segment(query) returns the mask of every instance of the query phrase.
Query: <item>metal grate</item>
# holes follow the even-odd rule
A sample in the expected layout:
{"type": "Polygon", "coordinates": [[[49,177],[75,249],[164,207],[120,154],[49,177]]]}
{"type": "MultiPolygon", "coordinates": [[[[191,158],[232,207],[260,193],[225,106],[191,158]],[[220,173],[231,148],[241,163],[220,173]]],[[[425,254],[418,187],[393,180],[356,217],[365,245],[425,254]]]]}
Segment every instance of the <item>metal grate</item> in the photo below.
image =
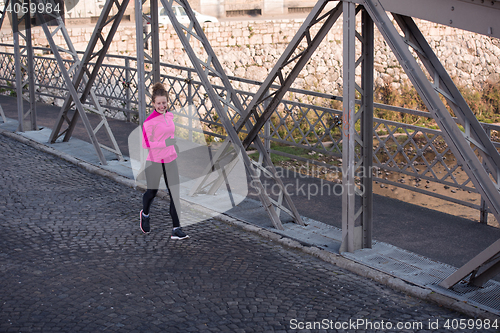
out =
{"type": "Polygon", "coordinates": [[[430,289],[441,293],[491,312],[500,314],[500,283],[493,280],[488,281],[483,288],[470,286],[465,283],[460,283],[450,289],[445,289],[437,285],[457,270],[456,268],[449,265],[437,262],[430,259],[382,242],[376,242],[372,249],[367,249],[359,250],[353,253],[342,253],[343,256],[347,258],[392,275],[419,286],[426,287],[430,289]]]}

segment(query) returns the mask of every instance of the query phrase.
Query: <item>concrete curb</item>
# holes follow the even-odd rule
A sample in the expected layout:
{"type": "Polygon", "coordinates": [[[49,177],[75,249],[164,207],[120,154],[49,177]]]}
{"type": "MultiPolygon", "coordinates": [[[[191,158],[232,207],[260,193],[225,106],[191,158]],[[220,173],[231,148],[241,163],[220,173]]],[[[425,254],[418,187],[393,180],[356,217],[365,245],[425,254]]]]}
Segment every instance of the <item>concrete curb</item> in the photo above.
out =
{"type": "MultiPolygon", "coordinates": [[[[315,246],[309,246],[271,231],[222,214],[212,218],[247,231],[251,232],[289,248],[300,251],[314,256],[326,262],[330,263],[354,273],[360,276],[365,277],[385,285],[393,289],[423,300],[435,303],[450,309],[467,315],[471,317],[494,320],[495,319],[500,319],[500,316],[481,309],[465,302],[459,301],[446,295],[435,292],[428,288],[415,285],[386,273],[358,263],[344,257],[338,254],[330,252],[315,246]]],[[[142,185],[137,185],[135,181],[76,158],[66,153],[57,150],[51,147],[35,141],[18,134],[0,128],[0,134],[42,151],[58,157],[78,166],[91,173],[105,177],[126,186],[144,192],[147,188],[142,185]]],[[[183,200],[181,200],[202,213],[210,214],[210,210],[202,206],[183,200]]],[[[159,191],[158,195],[162,198],[168,198],[168,194],[164,191],[159,191]]]]}

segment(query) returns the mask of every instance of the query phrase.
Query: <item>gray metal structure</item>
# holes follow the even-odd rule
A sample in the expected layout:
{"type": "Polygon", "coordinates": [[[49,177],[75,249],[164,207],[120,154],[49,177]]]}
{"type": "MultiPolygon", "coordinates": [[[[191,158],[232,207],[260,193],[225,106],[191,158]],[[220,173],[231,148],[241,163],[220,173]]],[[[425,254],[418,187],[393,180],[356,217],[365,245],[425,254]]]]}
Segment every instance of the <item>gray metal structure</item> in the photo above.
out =
{"type": "MultiPolygon", "coordinates": [[[[161,82],[160,69],[159,34],[158,15],[158,1],[150,1],[150,6],[151,16],[143,15],[143,6],[146,0],[135,0],[136,37],[137,61],[137,88],[139,96],[151,97],[151,92],[146,89],[152,83],[161,82]],[[151,64],[152,70],[147,73],[145,69],[147,63],[151,64]],[[150,54],[145,51],[147,47],[151,50],[150,54]],[[151,27],[151,31],[149,31],[148,27],[151,27]]],[[[146,118],[147,98],[139,98],[138,112],[139,116],[139,122],[142,126],[146,118]]]]}
{"type": "MultiPolygon", "coordinates": [[[[36,104],[34,91],[35,91],[33,60],[33,51],[31,35],[31,19],[29,13],[25,13],[20,16],[13,13],[12,20],[14,43],[14,49],[16,65],[16,90],[18,113],[19,131],[32,130],[37,130],[36,104]],[[28,92],[28,108],[26,113],[24,109],[24,93],[28,92]],[[23,47],[21,44],[21,39],[24,43],[23,47]]],[[[0,28],[2,26],[7,8],[11,4],[13,9],[17,3],[21,6],[29,0],[11,0],[6,0],[0,24],[0,28]]]]}
{"type": "MultiPolygon", "coordinates": [[[[380,1],[362,1],[363,5],[370,15],[387,42],[411,81],[439,126],[443,131],[444,138],[461,165],[463,170],[467,173],[498,221],[500,221],[500,205],[499,180],[500,155],[472,112],[435,54],[421,33],[411,17],[401,15],[393,12],[392,14],[404,35],[400,35],[380,1]],[[454,113],[465,130],[461,131],[445,104],[440,99],[439,94],[445,98],[449,107],[454,113]],[[418,64],[410,48],[416,53],[424,68],[418,64]],[[483,160],[478,159],[476,152],[483,160]],[[427,69],[428,77],[423,69],[427,69]]],[[[485,257],[483,252],[464,266],[466,272],[459,271],[443,282],[442,286],[449,287],[470,274],[475,275],[478,269],[483,268],[482,276],[490,276],[499,272],[496,266],[500,259],[491,253],[500,254],[500,242],[496,242],[484,251],[491,254],[485,257]]]]}
{"type": "MultiPolygon", "coordinates": [[[[377,27],[392,50],[442,131],[440,133],[457,159],[457,168],[461,167],[469,177],[467,182],[471,182],[483,198],[483,212],[488,208],[500,222],[500,155],[481,124],[477,120],[411,17],[416,17],[500,38],[500,2],[477,3],[472,0],[444,0],[436,4],[430,0],[415,1],[377,0],[342,1],[333,9],[323,13],[326,5],[334,1],[319,1],[250,103],[245,108],[238,97],[187,2],[182,0],[173,1],[161,0],[163,5],[190,59],[209,100],[215,109],[227,134],[226,140],[205,173],[216,167],[221,173],[216,183],[207,184],[205,179],[192,191],[196,193],[207,187],[211,194],[223,183],[225,173],[230,172],[233,162],[224,165],[220,162],[229,155],[232,162],[238,156],[242,158],[249,173],[261,191],[261,200],[276,228],[283,229],[280,217],[282,211],[288,213],[296,223],[304,224],[277,174],[259,135],[292,83],[331,27],[343,12],[344,22],[344,74],[342,144],[342,178],[344,187],[342,221],[343,237],[342,250],[350,252],[371,247],[372,221],[372,167],[375,157],[373,153],[373,126],[377,126],[373,116],[373,25],[377,27]],[[269,174],[282,189],[277,199],[266,194],[259,179],[261,171],[269,174]],[[172,6],[174,2],[185,8],[190,22],[185,26],[180,24],[173,13],[172,6]],[[251,144],[260,152],[259,162],[253,162],[245,151],[251,144]],[[204,54],[200,57],[193,51],[192,40],[202,43],[204,54]],[[361,15],[361,32],[356,31],[356,18],[361,15]],[[316,25],[321,27],[313,37],[311,28],[316,25]],[[361,43],[361,54],[356,54],[356,42],[361,43]],[[216,85],[224,87],[224,94],[218,93],[216,85]],[[357,66],[361,66],[361,75],[356,75],[357,66]],[[388,13],[392,15],[398,27],[394,25],[388,13]],[[362,97],[356,101],[356,92],[362,97]],[[450,110],[457,116],[452,118],[450,110]]],[[[79,115],[86,121],[82,105],[90,92],[100,66],[128,2],[109,1],[108,0],[73,81],[65,70],[56,45],[49,39],[52,49],[70,90],[52,137],[53,142],[58,135],[73,101],[78,111],[69,122],[65,140],[69,138],[79,115]],[[112,29],[105,39],[101,34],[102,27],[113,21],[112,29]],[[114,3],[118,9],[118,15],[108,20],[108,15],[114,3]],[[103,43],[102,49],[94,52],[98,39],[103,43]],[[97,60],[91,73],[88,65],[97,56],[97,60]],[[83,83],[81,98],[76,92],[83,83]],[[83,80],[85,72],[89,79],[83,80]]],[[[440,284],[447,289],[470,275],[469,283],[479,285],[500,272],[500,241],[497,241],[440,284]]],[[[147,77],[144,67],[143,39],[142,0],[136,0],[136,25],[138,34],[138,92],[144,97],[147,77]]],[[[157,10],[153,4],[151,20],[152,32],[146,38],[152,37],[152,55],[149,60],[153,63],[153,82],[160,80],[157,10]]],[[[99,144],[92,135],[92,129],[85,124],[101,160],[105,164],[99,144]]],[[[144,99],[139,106],[139,117],[142,124],[145,117],[144,99]]],[[[49,38],[48,28],[44,25],[44,31],[49,38]]],[[[422,157],[422,150],[417,150],[416,154],[422,157]]],[[[414,139],[409,133],[410,141],[414,139]]]]}
{"type": "MultiPolygon", "coordinates": [[[[253,126],[249,120],[242,120],[239,127],[235,126],[235,122],[243,115],[244,109],[237,95],[209,43],[200,24],[196,19],[194,13],[187,2],[181,1],[174,1],[185,9],[190,22],[185,26],[179,23],[172,9],[173,1],[160,0],[196,71],[210,100],[222,122],[227,133],[227,137],[223,145],[217,152],[213,159],[214,163],[206,167],[205,175],[215,166],[220,173],[220,179],[234,166],[236,158],[242,158],[246,168],[250,175],[252,182],[257,188],[260,199],[275,228],[282,230],[283,228],[280,213],[285,212],[298,224],[303,225],[302,220],[290,196],[286,191],[282,180],[277,176],[277,172],[261,140],[255,140],[254,144],[260,155],[260,163],[256,163],[250,159],[238,135],[238,129],[244,126],[249,132],[253,126]],[[280,190],[277,198],[271,198],[266,191],[261,182],[260,177],[261,173],[264,173],[277,184],[280,190]],[[217,94],[210,79],[209,74],[220,84],[225,88],[226,96],[217,94]],[[202,44],[203,54],[199,56],[195,53],[190,42],[193,38],[202,44]],[[221,160],[230,154],[230,162],[225,165],[221,165],[221,160]]],[[[217,180],[214,184],[210,184],[210,193],[221,184],[221,180],[217,180]]],[[[195,193],[206,185],[206,178],[196,187],[195,193]]]]}
{"type": "Polygon", "coordinates": [[[92,87],[100,67],[129,1],[125,0],[121,3],[114,1],[107,1],[93,33],[86,51],[81,61],[79,61],[77,53],[73,46],[60,16],[54,16],[58,23],[58,27],[51,33],[42,14],[37,13],[43,29],[67,86],[69,92],[59,114],[49,140],[52,144],[60,137],[64,135],[64,142],[68,142],[80,116],[101,163],[106,166],[107,162],[101,149],[108,150],[115,154],[119,160],[124,160],[120,150],[97,99],[92,91],[92,87]],[[96,109],[94,111],[99,114],[101,120],[98,125],[93,128],[85,112],[83,105],[89,96],[96,109]],[[68,52],[73,57],[75,65],[73,79],[64,66],[60,51],[68,52]],[[95,134],[104,127],[114,147],[108,147],[100,143],[95,134]],[[55,43],[53,37],[58,31],[62,32],[68,49],[59,48],[55,43]],[[111,18],[107,17],[115,4],[117,8],[117,14],[111,18]],[[103,36],[103,28],[112,22],[110,30],[107,36],[103,36]],[[89,66],[89,62],[96,57],[96,64],[92,70],[89,66]],[[69,112],[72,108],[76,109],[70,119],[69,112]],[[67,123],[67,127],[63,129],[63,123],[67,123]],[[99,42],[102,48],[97,49],[99,42]]]}
{"type": "MultiPolygon", "coordinates": [[[[78,54],[73,46],[61,17],[55,13],[45,14],[57,22],[57,28],[50,32],[44,17],[41,13],[37,13],[38,20],[42,23],[42,27],[57,61],[60,72],[64,79],[70,93],[62,110],[55,128],[49,141],[55,142],[60,135],[66,134],[64,141],[68,141],[75,126],[78,115],[82,117],[86,129],[102,164],[108,164],[100,148],[106,149],[116,154],[118,160],[124,160],[120,150],[107,122],[104,112],[91,88],[92,86],[87,75],[82,69],[81,63],[78,58],[78,54]],[[88,94],[94,107],[93,111],[99,114],[101,121],[94,129],[87,118],[82,102],[86,100],[88,94]],[[95,135],[101,128],[105,128],[113,147],[108,147],[99,143],[95,135]],[[66,52],[73,58],[74,64],[68,71],[65,67],[60,52],[66,52]],[[61,32],[66,43],[66,48],[59,47],[54,43],[53,36],[59,32],[61,32]],[[74,104],[78,111],[74,114],[73,119],[69,121],[68,112],[71,107],[71,99],[77,100],[74,104]],[[82,101],[78,101],[77,91],[82,80],[86,85],[82,96],[82,101]],[[71,79],[72,72],[81,69],[74,84],[71,79]],[[59,133],[65,120],[70,125],[63,132],[59,133]]],[[[18,103],[19,132],[27,130],[25,123],[28,115],[30,120],[29,130],[38,130],[36,122],[35,83],[36,74],[34,70],[34,59],[31,35],[31,19],[29,10],[20,18],[14,13],[12,17],[14,40],[16,91],[18,103]],[[29,96],[29,110],[25,114],[23,100],[26,85],[29,96]],[[25,47],[20,46],[20,37],[25,41],[25,47]],[[25,34],[20,32],[25,30],[25,34]]],[[[19,9],[24,4],[26,8],[30,8],[30,0],[13,0],[12,9],[16,3],[20,4],[19,9]]],[[[0,28],[3,23],[6,15],[6,9],[11,0],[7,0],[0,21],[0,28]]],[[[33,4],[38,5],[38,0],[31,0],[33,4]]],[[[55,8],[54,0],[49,0],[52,4],[55,8]]]]}
{"type": "Polygon", "coordinates": [[[356,8],[355,4],[348,2],[343,2],[344,14],[344,34],[343,45],[344,49],[343,82],[343,121],[342,138],[343,142],[342,159],[342,183],[344,187],[342,197],[342,226],[343,238],[342,245],[340,250],[350,252],[362,248],[371,248],[373,199],[372,178],[372,167],[373,163],[372,152],[373,137],[372,133],[373,123],[373,49],[374,29],[372,20],[363,8],[356,8]],[[362,21],[362,33],[356,32],[356,17],[357,11],[361,11],[362,21]],[[361,79],[359,83],[356,82],[356,67],[361,65],[361,79]],[[356,40],[361,41],[361,54],[356,58],[356,40]],[[356,91],[361,97],[360,105],[356,111],[356,91]],[[355,130],[358,122],[360,126],[360,131],[355,130]]]}

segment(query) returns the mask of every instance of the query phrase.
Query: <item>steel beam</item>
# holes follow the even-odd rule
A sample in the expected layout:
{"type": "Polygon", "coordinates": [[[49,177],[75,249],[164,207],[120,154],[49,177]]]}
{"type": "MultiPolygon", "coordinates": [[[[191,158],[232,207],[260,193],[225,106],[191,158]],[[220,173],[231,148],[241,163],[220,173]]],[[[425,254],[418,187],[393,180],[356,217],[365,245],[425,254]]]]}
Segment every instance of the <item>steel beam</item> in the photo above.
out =
{"type": "MultiPolygon", "coordinates": [[[[79,88],[86,73],[88,76],[88,81],[83,87],[80,99],[81,104],[85,102],[89,94],[96,77],[119,25],[128,4],[129,0],[123,0],[121,4],[116,0],[107,0],[104,6],[81,62],[77,72],[73,80],[74,87],[79,88]],[[108,35],[104,37],[102,34],[104,28],[112,22],[108,35]],[[109,16],[115,4],[118,10],[116,16],[110,17],[109,16]],[[94,67],[90,73],[90,62],[97,57],[94,67]],[[99,43],[101,43],[101,48],[97,49],[99,43]]],[[[65,134],[64,142],[69,140],[76,125],[80,113],[75,113],[65,134]]],[[[69,94],[60,113],[68,112],[73,97],[69,94]]],[[[63,121],[63,117],[59,116],[59,124],[55,127],[60,129],[60,125],[63,121]]]]}
{"type": "Polygon", "coordinates": [[[356,113],[356,69],[357,65],[356,52],[356,4],[345,1],[343,3],[343,46],[344,50],[343,57],[343,108],[342,131],[342,243],[340,248],[340,252],[352,252],[363,247],[363,228],[361,220],[361,216],[363,212],[363,207],[359,205],[359,200],[356,195],[360,193],[356,183],[357,173],[361,161],[356,155],[356,146],[362,142],[360,137],[356,130],[356,124],[363,111],[361,107],[356,113]]]}
{"type": "MultiPolygon", "coordinates": [[[[492,144],[487,142],[489,139],[475,117],[471,117],[470,109],[464,106],[461,97],[457,95],[453,96],[455,89],[450,79],[444,73],[442,67],[434,54],[421,35],[415,29],[408,18],[393,14],[401,25],[403,29],[404,37],[400,35],[389,18],[381,2],[377,0],[364,0],[363,4],[370,14],[376,25],[395,55],[438,125],[442,131],[442,135],[458,161],[486,202],[498,221],[500,221],[500,194],[498,190],[498,172],[494,170],[486,170],[471,146],[472,141],[482,151],[483,159],[492,167],[498,168],[498,153],[488,148],[492,144]],[[465,133],[462,132],[439,97],[438,92],[451,96],[446,96],[455,112],[462,113],[457,117],[466,124],[465,133]],[[431,83],[410,51],[409,46],[412,46],[423,60],[424,65],[434,77],[434,83],[431,83]],[[491,175],[496,176],[492,180],[491,175]],[[414,43],[419,43],[415,47],[414,43]]],[[[483,256],[479,255],[464,266],[464,270],[477,269],[486,264],[483,256]]],[[[464,279],[471,271],[464,275],[464,271],[458,270],[464,279]]],[[[497,246],[492,245],[493,250],[500,250],[497,246]]],[[[445,285],[449,285],[448,281],[445,285]]]]}
{"type": "Polygon", "coordinates": [[[153,79],[153,83],[160,82],[160,56],[159,33],[159,26],[158,21],[159,17],[158,12],[159,14],[158,1],[156,0],[150,0],[151,16],[151,46],[152,44],[151,53],[151,59],[152,65],[153,79]]]}
{"type": "MultiPolygon", "coordinates": [[[[99,143],[100,147],[113,153],[116,155],[119,161],[123,161],[124,159],[117,142],[104,114],[104,110],[100,104],[94,90],[90,90],[89,97],[92,104],[95,108],[94,112],[100,116],[100,122],[94,127],[93,132],[94,134],[98,132],[100,128],[104,128],[112,144],[112,148],[99,143]]],[[[79,58],[78,53],[71,40],[62,18],[60,15],[56,15],[55,20],[57,23],[57,27],[53,32],[60,31],[68,48],[66,49],[58,47],[59,52],[63,51],[69,54],[73,59],[74,63],[70,72],[75,70],[80,66],[81,62],[79,58]]],[[[87,74],[84,74],[83,79],[83,84],[88,84],[88,78],[87,74]]]]}
{"type": "Polygon", "coordinates": [[[4,8],[0,11],[1,16],[0,17],[0,29],[1,29],[5,20],[6,15],[6,11],[9,4],[11,0],[5,0],[4,4],[4,8]]]}
{"type": "Polygon", "coordinates": [[[342,241],[340,252],[352,252],[357,249],[361,248],[360,235],[360,225],[356,226],[355,177],[355,134],[355,91],[355,80],[356,58],[355,59],[356,8],[355,4],[350,2],[342,1],[343,9],[343,108],[342,131],[342,187],[343,191],[342,196],[342,241]]]}
{"type": "Polygon", "coordinates": [[[468,285],[472,285],[482,287],[487,281],[500,273],[500,240],[497,241],[484,250],[471,260],[439,284],[441,286],[445,288],[450,288],[468,277],[469,277],[468,285]]]}
{"type": "Polygon", "coordinates": [[[135,0],[135,10],[136,32],[136,39],[137,61],[137,84],[138,82],[137,90],[139,98],[138,99],[138,107],[139,123],[141,127],[146,118],[146,97],[148,92],[146,88],[145,67],[145,50],[144,52],[145,40],[144,35],[146,26],[143,23],[146,19],[143,14],[143,5],[145,2],[145,0],[135,0]],[[145,98],[140,98],[143,96],[145,98]]]}
{"type": "Polygon", "coordinates": [[[373,152],[373,94],[374,28],[373,22],[368,13],[359,5],[357,9],[352,2],[343,2],[344,9],[343,48],[344,46],[343,83],[342,159],[342,242],[340,250],[350,252],[363,248],[371,248],[372,244],[373,194],[372,178],[373,152]],[[356,32],[356,16],[361,10],[361,33],[356,32]],[[361,80],[359,86],[356,82],[356,70],[357,66],[361,66],[361,80]],[[356,52],[356,43],[358,39],[361,44],[361,53],[358,59],[356,52]],[[356,93],[360,94],[360,105],[356,107],[356,93]]]}
{"type": "MultiPolygon", "coordinates": [[[[33,69],[34,59],[31,35],[31,22],[29,13],[24,14],[19,19],[18,14],[13,13],[12,16],[15,61],[16,75],[16,87],[18,114],[18,119],[19,125],[18,130],[22,132],[28,130],[37,130],[35,93],[34,68],[33,69]],[[25,113],[23,100],[25,90],[29,95],[28,99],[29,107],[25,113]],[[29,124],[28,129],[25,123],[29,116],[29,124]],[[21,27],[24,22],[24,33],[23,35],[21,27]],[[24,41],[24,47],[21,47],[20,40],[24,41]]],[[[16,4],[20,3],[22,9],[23,3],[26,3],[29,9],[29,0],[13,0],[12,8],[16,4]]]]}
{"type": "MultiPolygon", "coordinates": [[[[249,158],[233,124],[232,118],[243,115],[244,109],[236,93],[217,58],[202,29],[188,3],[180,0],[175,2],[184,8],[190,22],[185,26],[180,24],[174,14],[172,7],[174,1],[160,0],[168,16],[206,91],[208,97],[212,103],[228,135],[226,144],[232,143],[235,150],[235,154],[241,156],[247,170],[252,178],[252,182],[257,188],[262,204],[268,213],[275,228],[284,229],[278,213],[286,208],[280,205],[280,200],[274,201],[268,195],[262,185],[257,167],[249,158]],[[221,96],[217,94],[210,79],[209,75],[219,80],[226,90],[226,96],[221,96]],[[203,59],[199,58],[193,49],[190,43],[192,37],[202,44],[203,59]]],[[[258,167],[268,171],[280,188],[283,197],[295,222],[303,225],[302,220],[291,199],[285,190],[284,185],[279,178],[270,158],[265,152],[265,148],[260,140],[255,140],[255,144],[259,153],[263,153],[263,164],[258,167]]],[[[253,125],[248,122],[243,122],[247,130],[253,125]]]]}
{"type": "MultiPolygon", "coordinates": [[[[384,7],[386,11],[393,13],[421,19],[460,29],[474,32],[496,38],[500,38],[500,1],[496,0],[438,0],[380,0],[380,4],[384,7]]],[[[351,0],[359,4],[363,4],[363,0],[351,0]]]]}
{"type": "Polygon", "coordinates": [[[301,71],[342,13],[342,4],[340,3],[326,14],[322,14],[323,10],[330,1],[324,0],[317,3],[300,28],[272,70],[255,95],[245,111],[245,115],[239,122],[236,127],[239,132],[246,122],[252,117],[256,119],[255,123],[242,143],[246,149],[257,137],[259,132],[274,112],[281,100],[301,71]],[[280,86],[277,91],[270,93],[269,90],[271,86],[278,79],[280,86]],[[314,37],[311,36],[311,29],[319,24],[321,27],[314,37]],[[265,102],[267,102],[261,115],[257,112],[259,106],[265,102]],[[307,45],[304,51],[297,52],[300,46],[304,41],[307,45]],[[295,64],[288,75],[286,71],[286,67],[295,64]]]}
{"type": "MultiPolygon", "coordinates": [[[[83,108],[83,106],[90,94],[93,99],[92,90],[93,84],[111,43],[113,37],[116,32],[128,4],[129,0],[124,0],[121,4],[115,0],[108,0],[105,4],[83,57],[72,80],[68,74],[68,81],[64,73],[65,79],[70,91],[62,107],[53,130],[50,137],[50,142],[54,143],[58,137],[64,135],[63,141],[67,142],[70,139],[79,117],[81,117],[88,134],[102,164],[106,166],[107,162],[101,149],[104,148],[121,155],[112,135],[111,131],[103,114],[101,114],[101,123],[93,129],[83,108]],[[111,149],[100,144],[95,136],[96,132],[104,125],[107,130],[116,149],[111,149]],[[109,23],[112,23],[109,33],[105,38],[102,34],[102,31],[109,23]],[[69,122],[68,112],[75,105],[77,110],[69,122]],[[117,14],[110,18],[108,17],[114,4],[117,6],[117,14]],[[72,94],[72,90],[78,91],[82,85],[82,92],[80,96],[72,94]],[[93,68],[90,73],[90,61],[98,57],[93,68]],[[62,126],[64,122],[68,122],[68,126],[65,130],[61,132],[62,126]],[[99,42],[102,46],[100,50],[95,50],[99,42]]],[[[53,43],[52,35],[45,24],[44,30],[53,43]]],[[[55,53],[60,54],[57,47],[54,43],[55,53]]],[[[42,17],[40,22],[45,22],[42,17]]],[[[59,68],[63,72],[67,70],[59,68]]]]}
{"type": "Polygon", "coordinates": [[[7,123],[7,120],[4,112],[2,107],[1,106],[0,104],[0,118],[1,118],[3,123],[7,123]]]}
{"type": "MultiPolygon", "coordinates": [[[[47,38],[50,47],[55,57],[60,71],[66,83],[68,83],[67,86],[70,96],[74,99],[77,110],[82,114],[82,118],[87,131],[90,135],[92,142],[98,153],[101,163],[106,164],[106,162],[98,144],[95,138],[95,134],[93,131],[83,108],[83,106],[78,97],[77,89],[71,84],[71,77],[64,64],[64,62],[55,43],[51,33],[43,16],[41,13],[36,13],[41,23],[42,28],[47,38]]],[[[34,0],[36,4],[41,0],[34,0]]]]}
{"type": "MultiPolygon", "coordinates": [[[[151,96],[151,94],[147,89],[149,83],[161,82],[161,75],[159,39],[158,8],[158,2],[154,0],[150,2],[151,13],[150,17],[143,14],[143,6],[146,0],[135,0],[136,34],[137,64],[137,87],[139,96],[151,96]],[[152,63],[152,70],[146,74],[146,62],[152,63]],[[151,54],[145,53],[145,46],[151,44],[151,54]],[[147,32],[147,26],[151,27],[151,31],[147,32]],[[144,24],[145,22],[150,24],[144,24]]],[[[146,98],[139,98],[138,101],[139,122],[141,127],[146,118],[146,113],[147,103],[146,98]]]]}
{"type": "Polygon", "coordinates": [[[362,14],[362,41],[361,84],[361,103],[359,112],[362,112],[360,133],[361,137],[361,157],[362,161],[360,178],[362,186],[361,197],[362,215],[361,213],[362,233],[362,248],[372,248],[373,203],[373,128],[374,106],[373,96],[374,90],[374,27],[373,21],[366,10],[362,9],[361,16],[362,14]]]}
{"type": "Polygon", "coordinates": [[[405,34],[404,41],[414,49],[428,72],[434,80],[433,85],[434,89],[444,97],[453,111],[459,122],[465,129],[464,135],[467,141],[476,146],[483,159],[485,169],[490,173],[497,184],[500,184],[500,155],[491,141],[489,136],[481,125],[440,61],[416,25],[412,18],[400,15],[393,14],[396,21],[405,34]]]}

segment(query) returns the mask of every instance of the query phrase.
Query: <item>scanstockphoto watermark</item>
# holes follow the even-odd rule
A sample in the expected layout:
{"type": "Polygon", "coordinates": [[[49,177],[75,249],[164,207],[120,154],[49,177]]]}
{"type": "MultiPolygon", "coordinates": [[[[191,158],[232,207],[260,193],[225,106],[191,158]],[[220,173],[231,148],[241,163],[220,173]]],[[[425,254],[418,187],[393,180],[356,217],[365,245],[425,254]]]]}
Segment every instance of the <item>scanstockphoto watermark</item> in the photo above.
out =
{"type": "Polygon", "coordinates": [[[441,319],[431,318],[425,321],[397,321],[383,320],[375,321],[359,318],[361,319],[351,319],[343,321],[337,321],[328,319],[324,319],[319,321],[301,321],[297,319],[292,319],[288,322],[291,330],[333,330],[337,331],[358,330],[364,331],[369,330],[383,331],[390,330],[407,331],[434,330],[443,329],[453,331],[492,329],[498,330],[500,323],[498,319],[462,319],[455,318],[441,319]]]}
{"type": "Polygon", "coordinates": [[[377,173],[380,168],[374,167],[365,168],[360,166],[355,172],[350,170],[351,177],[345,177],[340,183],[339,181],[342,177],[342,170],[335,166],[330,167],[311,165],[308,162],[296,169],[295,167],[286,169],[281,168],[277,168],[274,177],[271,170],[267,169],[258,173],[259,180],[255,179],[251,181],[250,186],[259,195],[263,192],[277,196],[283,191],[289,196],[303,196],[310,200],[318,196],[342,196],[345,192],[349,195],[363,195],[365,192],[365,188],[360,179],[368,177],[371,182],[372,175],[377,173]],[[275,178],[287,179],[286,184],[281,185],[275,182],[273,178],[275,178]]]}
{"type": "Polygon", "coordinates": [[[421,330],[428,327],[422,321],[394,322],[382,320],[380,321],[373,321],[365,319],[351,319],[344,321],[336,321],[328,319],[324,319],[320,321],[300,321],[296,319],[291,319],[289,325],[290,329],[295,330],[333,330],[337,331],[352,330],[375,330],[379,331],[390,330],[421,330]]]}

